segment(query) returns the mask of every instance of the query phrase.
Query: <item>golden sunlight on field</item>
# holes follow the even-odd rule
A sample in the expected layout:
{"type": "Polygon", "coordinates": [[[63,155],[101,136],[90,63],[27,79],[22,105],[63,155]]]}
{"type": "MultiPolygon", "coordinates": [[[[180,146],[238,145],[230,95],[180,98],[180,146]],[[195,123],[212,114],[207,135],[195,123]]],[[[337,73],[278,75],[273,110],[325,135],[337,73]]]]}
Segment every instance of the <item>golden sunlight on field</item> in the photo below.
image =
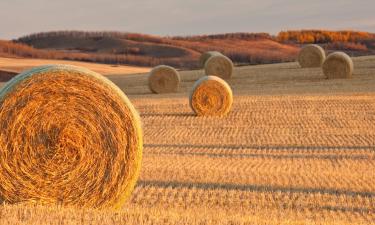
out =
{"type": "Polygon", "coordinates": [[[115,65],[111,65],[91,63],[72,61],[57,60],[39,59],[32,59],[12,58],[8,58],[0,57],[0,70],[10,71],[14,71],[19,73],[37,66],[55,64],[66,64],[83,67],[87,68],[103,75],[129,74],[144,73],[149,71],[149,68],[131,66],[115,65]]]}
{"type": "MultiPolygon", "coordinates": [[[[144,151],[141,175],[137,185],[130,199],[120,212],[25,205],[0,205],[0,224],[173,224],[315,224],[375,224],[375,57],[354,58],[354,73],[352,79],[325,80],[321,69],[301,69],[297,63],[293,63],[240,67],[235,68],[233,76],[228,82],[233,91],[233,108],[226,118],[213,118],[195,117],[189,106],[188,92],[195,81],[203,75],[204,71],[181,71],[182,82],[178,94],[152,94],[148,87],[146,74],[107,76],[126,93],[141,115],[144,133],[144,151]]],[[[103,70],[111,68],[103,66],[103,70]]]]}

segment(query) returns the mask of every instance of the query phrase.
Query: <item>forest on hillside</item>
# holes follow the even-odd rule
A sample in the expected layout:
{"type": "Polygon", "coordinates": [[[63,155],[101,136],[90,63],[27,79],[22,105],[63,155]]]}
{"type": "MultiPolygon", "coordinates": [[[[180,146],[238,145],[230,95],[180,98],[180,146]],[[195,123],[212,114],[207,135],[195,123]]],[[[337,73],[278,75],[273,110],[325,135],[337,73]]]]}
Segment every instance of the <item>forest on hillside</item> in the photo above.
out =
{"type": "Polygon", "coordinates": [[[266,33],[232,33],[224,34],[164,37],[142,34],[118,32],[96,32],[74,31],[41,32],[29,35],[10,41],[0,41],[0,56],[34,58],[72,60],[110,64],[124,64],[140,66],[152,66],[163,64],[190,69],[198,67],[198,58],[202,52],[214,50],[219,51],[231,58],[237,64],[261,64],[293,61],[302,45],[313,43],[319,44],[328,52],[338,50],[344,51],[353,56],[375,54],[375,34],[365,32],[347,31],[303,30],[297,31],[281,31],[276,37],[266,33]]]}

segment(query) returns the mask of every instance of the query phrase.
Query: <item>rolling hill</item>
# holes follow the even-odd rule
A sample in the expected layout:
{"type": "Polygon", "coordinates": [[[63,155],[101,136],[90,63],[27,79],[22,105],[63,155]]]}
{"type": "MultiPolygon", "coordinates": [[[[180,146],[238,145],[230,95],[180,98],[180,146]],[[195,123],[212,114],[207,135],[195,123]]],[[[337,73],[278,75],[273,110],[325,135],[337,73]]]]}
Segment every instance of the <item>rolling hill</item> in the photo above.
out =
{"type": "Polygon", "coordinates": [[[24,71],[38,66],[54,64],[66,64],[83,67],[87,68],[103,75],[119,75],[132,74],[143,73],[147,72],[151,69],[146,67],[142,67],[119,65],[106,65],[95,63],[82,62],[63,60],[34,59],[9,58],[5,57],[0,57],[0,80],[6,81],[7,76],[12,77],[17,74],[24,71]]]}
{"type": "Polygon", "coordinates": [[[110,64],[124,64],[149,67],[164,64],[183,69],[191,69],[198,68],[198,59],[201,53],[210,50],[217,50],[231,58],[237,65],[264,64],[294,61],[301,46],[310,43],[320,44],[328,52],[339,50],[344,51],[353,56],[359,56],[375,54],[375,35],[367,32],[341,31],[302,30],[281,32],[276,37],[266,33],[236,33],[179,37],[164,37],[141,34],[114,32],[99,32],[65,31],[38,33],[25,36],[12,41],[0,41],[0,55],[33,58],[56,59],[63,59],[110,64]]]}

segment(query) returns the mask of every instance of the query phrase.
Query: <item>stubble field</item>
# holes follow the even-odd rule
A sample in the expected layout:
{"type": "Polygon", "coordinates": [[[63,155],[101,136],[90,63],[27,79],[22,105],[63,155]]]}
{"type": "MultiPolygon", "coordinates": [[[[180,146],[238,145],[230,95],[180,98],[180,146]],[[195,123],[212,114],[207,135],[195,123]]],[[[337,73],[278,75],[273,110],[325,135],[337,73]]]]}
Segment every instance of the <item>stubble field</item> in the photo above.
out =
{"type": "Polygon", "coordinates": [[[354,58],[355,69],[354,78],[349,80],[325,80],[320,69],[300,69],[296,63],[266,65],[236,68],[234,76],[229,82],[234,92],[234,104],[231,113],[226,118],[209,118],[195,117],[189,107],[188,92],[195,80],[203,75],[203,71],[181,71],[183,83],[178,94],[152,95],[147,87],[147,74],[109,76],[129,97],[141,114],[144,132],[144,155],[141,175],[135,190],[123,210],[117,212],[67,208],[24,205],[0,205],[0,224],[285,224],[375,224],[375,57],[354,58]]]}
{"type": "Polygon", "coordinates": [[[10,71],[19,73],[30,69],[38,66],[56,64],[66,64],[83,67],[87,68],[101,74],[106,75],[131,74],[142,73],[148,72],[151,68],[141,67],[130,66],[118,65],[111,65],[94,63],[73,61],[65,60],[60,60],[38,59],[12,58],[0,57],[0,75],[2,74],[1,71],[10,71]]]}

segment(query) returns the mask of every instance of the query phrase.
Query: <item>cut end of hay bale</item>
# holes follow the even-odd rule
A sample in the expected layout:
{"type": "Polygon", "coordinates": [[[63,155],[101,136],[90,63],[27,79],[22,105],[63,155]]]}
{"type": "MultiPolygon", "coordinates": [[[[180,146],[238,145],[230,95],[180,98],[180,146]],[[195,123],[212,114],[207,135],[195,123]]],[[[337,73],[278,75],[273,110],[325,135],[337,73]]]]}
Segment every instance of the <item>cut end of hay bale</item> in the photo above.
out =
{"type": "Polygon", "coordinates": [[[139,174],[142,154],[142,135],[140,119],[138,114],[124,93],[110,81],[97,73],[78,67],[57,65],[39,67],[23,73],[10,80],[0,92],[0,126],[2,131],[0,141],[0,196],[6,203],[35,202],[41,204],[54,204],[94,208],[120,208],[133,189],[139,174]]]}
{"type": "Polygon", "coordinates": [[[218,77],[214,76],[205,76],[198,80],[194,85],[191,92],[190,97],[190,105],[193,111],[199,116],[223,116],[228,114],[232,106],[233,98],[232,91],[230,87],[225,81],[218,77]]]}
{"type": "Polygon", "coordinates": [[[346,78],[351,78],[353,73],[354,68],[352,59],[346,53],[342,52],[335,52],[331,54],[330,54],[325,61],[322,67],[324,75],[329,79],[346,78]]]}
{"type": "Polygon", "coordinates": [[[148,82],[150,90],[155,93],[170,93],[177,92],[180,84],[180,76],[178,72],[173,67],[162,65],[160,65],[151,70],[151,71],[148,78],[148,82]]]}
{"type": "Polygon", "coordinates": [[[223,54],[217,51],[209,51],[204,53],[200,56],[199,63],[202,69],[203,68],[204,68],[206,61],[211,57],[215,55],[221,55],[223,54]]]}
{"type": "Polygon", "coordinates": [[[217,76],[223,79],[228,79],[232,76],[234,68],[233,62],[227,57],[223,55],[214,55],[209,58],[206,62],[205,67],[205,71],[206,75],[212,75],[217,76]]]}
{"type": "Polygon", "coordinates": [[[301,67],[304,68],[308,68],[321,67],[326,57],[326,55],[324,49],[318,45],[313,44],[309,44],[302,48],[298,56],[298,61],[301,67]]]}

